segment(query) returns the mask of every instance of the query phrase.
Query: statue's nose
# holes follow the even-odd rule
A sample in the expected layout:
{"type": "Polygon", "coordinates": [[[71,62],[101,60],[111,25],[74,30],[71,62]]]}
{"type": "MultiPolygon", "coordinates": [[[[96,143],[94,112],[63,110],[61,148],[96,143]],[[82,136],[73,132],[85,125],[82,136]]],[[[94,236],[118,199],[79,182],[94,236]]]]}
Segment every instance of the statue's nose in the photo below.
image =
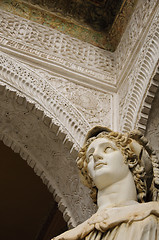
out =
{"type": "Polygon", "coordinates": [[[99,159],[103,159],[102,158],[101,154],[99,150],[95,150],[93,154],[94,160],[94,161],[98,161],[99,159]]]}

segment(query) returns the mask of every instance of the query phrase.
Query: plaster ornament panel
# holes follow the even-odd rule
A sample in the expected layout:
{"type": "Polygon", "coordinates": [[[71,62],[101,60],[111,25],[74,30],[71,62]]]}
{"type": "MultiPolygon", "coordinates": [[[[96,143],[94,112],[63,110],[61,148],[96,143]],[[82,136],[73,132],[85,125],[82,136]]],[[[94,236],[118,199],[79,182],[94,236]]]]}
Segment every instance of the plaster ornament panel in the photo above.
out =
{"type": "Polygon", "coordinates": [[[128,93],[129,93],[130,83],[131,85],[130,81],[125,81],[119,89],[118,92],[119,110],[119,126],[122,126],[123,122],[124,121],[126,112],[125,107],[127,101],[126,101],[128,93]],[[124,110],[124,114],[123,112],[124,110]]]}
{"type": "Polygon", "coordinates": [[[115,1],[110,0],[104,1],[99,3],[91,1],[72,0],[70,1],[65,0],[51,1],[47,0],[43,1],[29,0],[30,1],[12,0],[0,0],[0,8],[4,10],[27,19],[49,27],[71,36],[92,44],[101,48],[106,49],[110,51],[115,51],[117,46],[120,41],[121,37],[134,10],[137,0],[127,0],[123,1],[113,0],[115,1]]]}
{"type": "Polygon", "coordinates": [[[84,27],[85,27],[96,30],[99,33],[103,32],[106,33],[111,27],[114,21],[114,20],[120,11],[121,6],[123,2],[123,1],[118,2],[120,1],[115,0],[113,3],[109,0],[105,1],[90,1],[85,0],[85,1],[80,0],[76,1],[72,0],[67,0],[51,1],[47,0],[43,1],[30,0],[26,2],[28,2],[35,6],[35,10],[37,5],[37,3],[40,8],[45,10],[56,15],[66,19],[67,21],[71,20],[71,22],[75,22],[79,24],[84,27]]]}
{"type": "Polygon", "coordinates": [[[123,71],[126,72],[128,68],[129,64],[131,69],[132,65],[132,61],[134,57],[134,60],[138,54],[138,45],[143,43],[145,36],[146,38],[147,31],[150,31],[153,33],[153,29],[152,32],[149,24],[150,24],[153,18],[153,17],[158,10],[158,1],[156,0],[152,1],[146,0],[147,1],[139,0],[129,23],[123,35],[115,53],[114,52],[115,65],[117,77],[117,82],[121,81],[123,77],[123,71]]]}
{"type": "Polygon", "coordinates": [[[69,75],[80,73],[79,80],[84,83],[85,79],[81,79],[82,74],[85,78],[89,77],[88,84],[92,84],[97,87],[101,84],[101,89],[105,88],[114,91],[116,83],[124,79],[124,73],[123,69],[127,70],[127,66],[132,67],[132,53],[137,56],[134,45],[135,47],[138,43],[143,33],[142,29],[146,29],[150,26],[146,23],[151,21],[151,19],[154,13],[157,0],[153,1],[146,1],[139,1],[138,5],[133,15],[129,25],[115,53],[111,53],[107,51],[100,49],[76,39],[72,38],[57,31],[13,15],[7,12],[1,10],[1,29],[0,38],[1,48],[6,51],[11,52],[14,50],[17,55],[23,59],[30,58],[30,61],[37,61],[42,64],[45,62],[45,68],[46,66],[56,72],[60,71],[60,73],[69,75]]]}
{"type": "Polygon", "coordinates": [[[46,120],[48,125],[52,125],[52,119],[59,123],[60,129],[68,135],[68,139],[72,142],[74,142],[75,147],[78,148],[82,144],[85,133],[89,127],[88,123],[77,109],[62,95],[45,80],[45,79],[38,75],[25,65],[22,64],[14,59],[3,53],[0,53],[0,74],[4,83],[8,85],[8,84],[22,92],[25,96],[29,96],[32,101],[36,103],[38,107],[46,112],[50,119],[46,120]]]}
{"type": "MultiPolygon", "coordinates": [[[[91,126],[100,125],[107,125],[108,127],[112,127],[113,123],[112,115],[113,110],[112,105],[112,98],[113,98],[111,94],[101,93],[97,91],[90,89],[85,89],[81,87],[77,87],[73,90],[71,95],[69,95],[68,99],[74,103],[77,108],[83,115],[89,123],[91,126]]],[[[74,86],[70,86],[72,84],[69,84],[70,90],[74,86]]]]}
{"type": "Polygon", "coordinates": [[[113,101],[113,95],[110,93],[103,93],[103,92],[88,88],[86,88],[77,84],[71,82],[64,78],[57,77],[50,75],[50,74],[39,69],[34,69],[34,72],[35,71],[45,78],[53,87],[65,97],[75,106],[88,122],[90,126],[99,125],[106,125],[111,128],[113,124],[113,105],[112,107],[113,101]]]}
{"type": "Polygon", "coordinates": [[[145,31],[141,30],[146,29],[150,26],[147,23],[151,22],[151,19],[154,13],[157,0],[151,1],[144,1],[140,0],[120,43],[115,53],[111,54],[110,52],[94,47],[79,40],[72,38],[57,31],[13,15],[7,12],[1,10],[1,29],[0,40],[2,48],[6,51],[10,51],[14,49],[18,55],[22,54],[23,59],[26,56],[31,58],[34,56],[34,61],[37,60],[45,61],[45,65],[56,64],[56,72],[59,66],[63,66],[68,75],[70,69],[74,72],[84,74],[87,76],[91,76],[95,84],[97,78],[104,87],[104,83],[116,84],[116,80],[119,81],[123,80],[123,69],[126,69],[129,62],[131,67],[132,53],[136,56],[135,46],[138,44],[139,40],[145,31]]]}
{"type": "MultiPolygon", "coordinates": [[[[7,13],[3,12],[2,13],[2,19],[1,23],[3,30],[1,36],[2,43],[1,48],[9,50],[10,49],[14,50],[18,49],[18,54],[22,53],[23,58],[24,57],[24,53],[28,52],[29,53],[28,57],[34,57],[44,60],[46,65],[46,61],[50,62],[48,55],[52,46],[54,46],[48,43],[56,43],[54,42],[49,42],[52,38],[54,31],[50,37],[48,33],[48,28],[39,25],[17,17],[7,13]],[[15,28],[19,29],[16,33],[14,30],[15,28]],[[43,31],[47,34],[42,35],[43,31]],[[44,50],[41,53],[41,49],[46,49],[44,50]],[[5,39],[2,37],[6,35],[5,39]],[[32,49],[30,52],[30,45],[32,49]],[[4,21],[3,18],[3,13],[4,13],[4,21]],[[14,40],[14,35],[15,37],[16,40],[14,40]],[[29,29],[29,32],[26,31],[29,29]],[[36,39],[36,41],[33,40],[36,39]],[[47,44],[44,43],[47,42],[47,44]]],[[[127,52],[130,53],[133,49],[134,44],[135,46],[135,40],[133,43],[133,38],[128,38],[129,35],[126,33],[123,37],[121,43],[123,43],[120,49],[119,54],[109,54],[108,52],[100,50],[103,55],[108,61],[104,63],[108,66],[106,69],[104,64],[102,69],[105,69],[107,76],[107,80],[112,82],[112,79],[119,78],[118,72],[115,76],[115,68],[114,59],[119,59],[121,63],[133,62],[131,60],[131,55],[124,51],[131,50],[127,52]],[[121,61],[120,60],[120,54],[128,56],[121,61]],[[113,62],[112,67],[110,67],[109,60],[112,64],[113,62]],[[130,40],[130,45],[126,43],[130,40]],[[112,71],[108,73],[108,69],[112,71]]],[[[135,31],[135,36],[138,36],[138,40],[142,31],[146,23],[146,18],[151,23],[154,18],[156,1],[147,1],[145,2],[139,1],[136,12],[135,10],[130,26],[129,31],[131,33],[131,23],[134,27],[135,31]],[[135,18],[140,20],[134,22],[135,18]],[[133,21],[136,25],[133,25],[133,21]],[[137,28],[139,23],[139,29],[137,28]],[[149,9],[149,11],[146,10],[149,9]]],[[[67,66],[68,62],[70,62],[63,59],[67,57],[67,54],[63,55],[63,58],[56,57],[62,52],[60,45],[62,41],[60,40],[62,35],[57,32],[57,36],[59,37],[59,40],[55,38],[59,44],[57,49],[52,56],[52,58],[54,63],[58,61],[61,66],[67,66]]],[[[83,56],[82,64],[84,64],[87,55],[90,62],[93,62],[89,58],[89,51],[87,52],[83,46],[89,46],[91,50],[96,49],[95,53],[92,51],[93,56],[97,54],[99,49],[94,48],[90,45],[84,45],[79,41],[70,38],[71,45],[74,49],[74,44],[79,43],[79,45],[86,55],[79,55],[83,56]]],[[[78,63],[78,68],[80,72],[89,75],[94,76],[88,71],[84,71],[80,64],[80,68],[78,63]]],[[[137,72],[132,71],[132,75],[127,78],[131,81],[136,78],[137,72]]],[[[76,48],[69,54],[74,57],[78,51],[76,48]]],[[[127,106],[126,106],[123,112],[122,119],[129,110],[127,106]]],[[[73,71],[71,74],[77,72],[76,66],[72,63],[72,67],[73,71]]],[[[102,83],[104,83],[103,78],[104,74],[98,75],[98,79],[100,78],[102,83]]],[[[147,49],[147,46],[152,47],[148,44],[145,44],[143,48],[147,49]]],[[[123,104],[125,106],[128,102],[127,97],[123,104]]],[[[137,65],[133,65],[133,69],[138,69],[137,65]]],[[[69,42],[67,37],[64,35],[66,38],[66,43],[69,42]]],[[[76,60],[81,60],[78,55],[76,60]]],[[[68,68],[63,69],[65,73],[68,68]]],[[[70,51],[70,44],[67,50],[70,51]]],[[[92,67],[90,68],[95,68],[95,63],[92,67]]],[[[127,117],[125,121],[129,121],[127,117]]],[[[103,61],[101,58],[101,64],[103,61]]],[[[154,29],[152,29],[153,34],[154,29]]],[[[149,30],[148,34],[151,32],[149,30]]],[[[145,36],[147,33],[145,31],[145,36]]],[[[142,58],[141,55],[140,62],[142,58]]],[[[123,119],[122,122],[123,125],[123,119]]]]}
{"type": "Polygon", "coordinates": [[[37,175],[42,179],[43,183],[47,185],[48,189],[52,192],[55,199],[58,203],[59,208],[63,213],[64,218],[70,227],[78,224],[92,214],[92,206],[94,210],[93,202],[91,205],[91,199],[87,198],[88,194],[88,190],[83,187],[79,181],[79,178],[75,160],[77,156],[77,149],[73,155],[70,150],[73,143],[69,142],[65,133],[60,131],[57,127],[56,123],[48,126],[46,119],[48,119],[48,115],[43,115],[39,116],[38,108],[33,103],[32,105],[22,93],[6,84],[4,84],[1,80],[0,85],[0,138],[6,145],[12,148],[15,152],[19,153],[24,160],[26,160],[30,167],[32,167],[37,175]]]}
{"type": "Polygon", "coordinates": [[[146,133],[146,137],[149,138],[150,142],[157,154],[157,155],[159,159],[159,103],[159,88],[152,103],[152,108],[151,108],[147,124],[146,133]]]}
{"type": "Polygon", "coordinates": [[[76,183],[79,182],[75,161],[77,155],[77,151],[80,145],[80,141],[83,142],[83,137],[89,125],[87,121],[82,116],[72,104],[58,92],[43,78],[22,64],[3,53],[0,54],[0,92],[2,96],[0,103],[1,110],[0,121],[1,132],[0,136],[4,143],[12,148],[16,152],[20,153],[21,157],[26,160],[31,167],[35,170],[36,174],[40,176],[51,192],[53,192],[55,199],[58,203],[60,209],[64,215],[64,219],[68,222],[69,226],[73,226],[87,218],[87,215],[91,213],[90,206],[90,200],[86,201],[88,205],[87,206],[79,201],[80,197],[76,195],[80,193],[84,195],[83,191],[76,183]],[[75,198],[69,195],[72,191],[69,186],[74,184],[73,183],[68,185],[64,190],[63,185],[69,181],[75,183],[78,192],[73,193],[75,198]],[[81,209],[80,213],[75,214],[77,209],[81,209]],[[70,208],[76,204],[76,210],[70,208]],[[65,167],[59,165],[61,161],[65,167]],[[77,121],[73,118],[78,115],[77,121]],[[75,129],[73,134],[70,129],[75,129]],[[67,165],[68,171],[66,171],[66,166],[67,165]]]}
{"type": "MultiPolygon", "coordinates": [[[[143,101],[140,108],[136,122],[136,125],[138,129],[144,133],[145,133],[147,125],[147,123],[149,120],[149,114],[151,117],[151,111],[150,113],[151,108],[154,104],[153,101],[155,97],[157,90],[159,86],[159,69],[156,70],[154,76],[150,82],[149,86],[148,86],[147,90],[143,99],[143,101]]],[[[156,97],[157,99],[157,96],[156,97]]]]}
{"type": "Polygon", "coordinates": [[[118,92],[121,93],[120,99],[121,97],[120,107],[124,106],[123,110],[122,108],[121,122],[120,129],[121,127],[122,131],[127,131],[132,129],[136,127],[138,115],[143,101],[143,99],[147,91],[147,87],[150,83],[155,73],[156,67],[157,67],[159,52],[159,41],[158,34],[159,28],[158,30],[159,18],[159,11],[156,11],[148,33],[146,39],[145,37],[144,43],[141,49],[140,50],[139,55],[136,62],[131,70],[124,83],[120,86],[122,90],[123,85],[127,85],[126,81],[129,82],[128,91],[126,97],[122,97],[125,93],[124,91],[118,92]]]}
{"type": "Polygon", "coordinates": [[[13,49],[20,53],[23,53],[23,59],[25,54],[30,57],[33,56],[44,61],[49,64],[50,62],[56,65],[57,67],[62,66],[66,69],[78,72],[101,80],[99,81],[109,82],[113,84],[115,83],[115,79],[111,73],[113,70],[114,64],[114,60],[111,53],[74,38],[68,36],[57,31],[30,21],[24,19],[4,11],[0,10],[1,17],[0,20],[1,25],[0,32],[0,43],[3,48],[13,49]]]}

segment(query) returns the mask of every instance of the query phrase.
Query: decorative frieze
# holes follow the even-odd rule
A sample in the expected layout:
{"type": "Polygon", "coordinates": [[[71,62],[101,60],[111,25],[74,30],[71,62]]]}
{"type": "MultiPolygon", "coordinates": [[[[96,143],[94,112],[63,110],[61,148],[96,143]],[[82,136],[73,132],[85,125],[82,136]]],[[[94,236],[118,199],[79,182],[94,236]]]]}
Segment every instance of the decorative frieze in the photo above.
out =
{"type": "Polygon", "coordinates": [[[80,73],[91,76],[100,80],[108,82],[115,83],[115,79],[112,77],[111,73],[114,67],[114,61],[111,53],[93,46],[89,44],[74,38],[72,38],[55,30],[24,19],[4,11],[0,10],[1,17],[0,20],[0,43],[1,45],[32,56],[42,59],[47,62],[51,61],[55,64],[80,73]]]}

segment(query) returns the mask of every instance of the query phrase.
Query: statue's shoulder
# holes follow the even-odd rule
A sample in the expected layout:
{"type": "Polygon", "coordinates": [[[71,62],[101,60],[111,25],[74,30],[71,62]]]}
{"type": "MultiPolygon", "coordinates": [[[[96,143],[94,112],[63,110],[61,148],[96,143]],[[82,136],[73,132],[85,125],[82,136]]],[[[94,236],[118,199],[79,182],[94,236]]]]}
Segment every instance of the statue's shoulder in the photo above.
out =
{"type": "Polygon", "coordinates": [[[119,207],[109,208],[103,209],[95,214],[88,220],[88,224],[93,226],[98,230],[103,232],[122,223],[126,223],[129,222],[129,223],[137,221],[141,221],[147,218],[152,215],[158,218],[159,218],[159,203],[157,202],[149,202],[147,203],[140,203],[119,207]]]}
{"type": "Polygon", "coordinates": [[[159,203],[157,202],[149,202],[147,203],[139,203],[126,206],[110,208],[106,208],[96,212],[93,216],[86,221],[74,228],[54,238],[54,240],[73,240],[82,239],[88,234],[95,229],[101,232],[105,232],[123,223],[129,223],[145,221],[146,219],[150,220],[152,216],[156,218],[159,218],[159,203]]]}

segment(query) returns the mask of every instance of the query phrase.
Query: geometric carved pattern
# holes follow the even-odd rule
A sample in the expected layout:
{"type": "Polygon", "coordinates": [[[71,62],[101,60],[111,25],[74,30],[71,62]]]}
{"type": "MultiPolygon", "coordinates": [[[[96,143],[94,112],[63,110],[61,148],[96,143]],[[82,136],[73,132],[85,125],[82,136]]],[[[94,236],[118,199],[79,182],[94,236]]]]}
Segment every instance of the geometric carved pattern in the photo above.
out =
{"type": "Polygon", "coordinates": [[[60,68],[60,74],[64,71],[69,75],[71,70],[74,74],[79,72],[81,76],[77,75],[74,79],[79,77],[83,83],[90,84],[92,80],[92,83],[99,88],[99,82],[101,85],[100,89],[104,89],[106,84],[113,91],[115,91],[115,86],[117,82],[121,81],[124,68],[126,69],[127,63],[131,57],[133,49],[138,39],[150,18],[150,17],[157,2],[157,0],[152,1],[146,0],[143,4],[139,4],[136,8],[128,27],[115,53],[112,53],[98,48],[74,38],[72,38],[55,30],[24,19],[4,11],[0,10],[1,17],[0,21],[1,25],[0,32],[0,42],[2,47],[15,50],[18,52],[31,58],[33,56],[40,61],[45,61],[45,64],[52,64],[51,67],[58,71],[60,68]],[[83,76],[83,81],[81,78],[83,76]]]}
{"type": "Polygon", "coordinates": [[[128,92],[125,98],[123,99],[125,102],[122,109],[121,119],[121,123],[120,127],[123,132],[128,131],[136,127],[139,120],[139,114],[141,111],[142,106],[141,106],[144,100],[145,94],[147,90],[147,86],[150,85],[150,82],[153,75],[157,65],[159,53],[159,31],[158,27],[159,23],[159,13],[157,10],[156,13],[151,24],[151,26],[143,45],[139,53],[139,55],[135,64],[132,69],[130,74],[128,77],[127,82],[129,85],[127,92],[128,92]]]}
{"type": "Polygon", "coordinates": [[[158,10],[158,4],[159,4],[158,0],[148,1],[150,0],[147,0],[143,1],[138,1],[138,3],[125,32],[123,35],[122,39],[119,44],[117,49],[114,53],[115,68],[116,70],[117,77],[117,81],[122,81],[123,79],[124,73],[128,71],[128,67],[130,63],[130,68],[132,68],[132,57],[136,57],[138,53],[137,49],[136,48],[140,42],[141,40],[141,45],[145,38],[145,33],[144,29],[151,29],[148,24],[152,21],[152,15],[154,15],[158,10]]]}
{"type": "MultiPolygon", "coordinates": [[[[159,88],[158,88],[154,99],[153,100],[152,105],[150,102],[151,106],[151,109],[149,115],[149,116],[147,124],[146,133],[145,135],[147,139],[149,139],[151,145],[157,154],[158,160],[159,158],[159,88]]],[[[156,80],[154,81],[159,81],[159,74],[156,74],[155,77],[156,80]]],[[[151,99],[151,94],[149,97],[149,102],[151,99]]],[[[152,90],[151,88],[150,90],[152,90]]]]}
{"type": "Polygon", "coordinates": [[[78,152],[74,153],[74,157],[70,152],[70,146],[66,141],[65,143],[60,139],[57,128],[51,129],[43,122],[43,119],[36,115],[35,108],[30,109],[30,104],[23,98],[17,95],[17,93],[9,90],[1,86],[0,91],[0,139],[15,152],[20,154],[21,156],[42,180],[52,194],[54,198],[58,203],[58,207],[62,212],[65,220],[70,227],[80,223],[93,213],[91,208],[93,207],[87,189],[80,183],[75,160],[78,152]]]}
{"type": "Polygon", "coordinates": [[[79,39],[90,43],[94,45],[105,49],[114,51],[118,44],[132,13],[134,9],[134,6],[137,0],[131,0],[120,1],[116,0],[98,1],[89,1],[78,0],[78,1],[62,0],[56,1],[44,0],[39,1],[35,0],[24,1],[14,0],[5,1],[7,0],[0,0],[0,8],[1,8],[12,13],[49,27],[57,30],[63,33],[79,39]],[[74,18],[72,22],[71,18],[74,18]]]}
{"type": "MultiPolygon", "coordinates": [[[[61,130],[67,133],[68,137],[67,141],[73,141],[77,149],[82,143],[85,133],[89,128],[89,124],[82,116],[76,108],[66,99],[53,88],[49,83],[22,64],[12,59],[5,54],[1,53],[0,56],[0,74],[4,85],[7,84],[17,89],[25,95],[30,97],[31,102],[35,102],[40,109],[44,109],[44,112],[47,112],[47,116],[44,120],[47,125],[52,125],[52,119],[58,126],[58,121],[60,121],[60,127],[59,131],[61,130]]],[[[39,114],[42,115],[44,114],[39,110],[39,114]]],[[[30,105],[32,109],[32,104],[30,104],[30,105]]]]}
{"type": "Polygon", "coordinates": [[[58,203],[59,208],[63,213],[64,218],[68,223],[69,226],[74,226],[85,220],[89,216],[91,215],[94,208],[86,188],[80,183],[76,163],[77,152],[83,140],[85,131],[88,131],[89,125],[79,112],[61,95],[46,82],[36,74],[17,61],[13,60],[6,55],[1,53],[0,58],[0,139],[8,146],[21,155],[34,170],[51,192],[58,203]]]}
{"type": "MultiPolygon", "coordinates": [[[[147,91],[147,94],[145,95],[143,103],[141,107],[141,112],[139,114],[138,121],[137,119],[138,124],[137,125],[138,129],[144,133],[145,133],[147,127],[147,123],[149,120],[149,115],[152,105],[153,107],[153,102],[154,98],[159,86],[159,71],[157,68],[157,71],[152,79],[152,82],[151,80],[150,85],[147,91]]],[[[151,125],[150,122],[149,125],[151,125]]]]}
{"type": "Polygon", "coordinates": [[[115,80],[110,76],[113,68],[113,61],[112,54],[102,49],[98,48],[74,38],[72,38],[53,29],[38,24],[19,17],[11,14],[7,12],[0,10],[1,19],[0,20],[1,25],[0,30],[0,43],[4,46],[8,46],[9,48],[18,50],[30,56],[35,56],[40,59],[57,64],[58,67],[63,65],[63,68],[71,70],[76,71],[87,76],[91,76],[92,78],[99,79],[114,83],[115,80]]]}
{"type": "Polygon", "coordinates": [[[113,95],[113,94],[106,92],[101,92],[97,90],[89,88],[87,88],[76,83],[69,81],[65,78],[52,75],[41,69],[40,70],[36,68],[32,68],[33,71],[36,72],[45,78],[54,88],[74,105],[88,122],[90,125],[92,127],[96,125],[107,125],[107,127],[112,128],[112,120],[113,122],[112,115],[112,105],[114,100],[113,95]]]}

